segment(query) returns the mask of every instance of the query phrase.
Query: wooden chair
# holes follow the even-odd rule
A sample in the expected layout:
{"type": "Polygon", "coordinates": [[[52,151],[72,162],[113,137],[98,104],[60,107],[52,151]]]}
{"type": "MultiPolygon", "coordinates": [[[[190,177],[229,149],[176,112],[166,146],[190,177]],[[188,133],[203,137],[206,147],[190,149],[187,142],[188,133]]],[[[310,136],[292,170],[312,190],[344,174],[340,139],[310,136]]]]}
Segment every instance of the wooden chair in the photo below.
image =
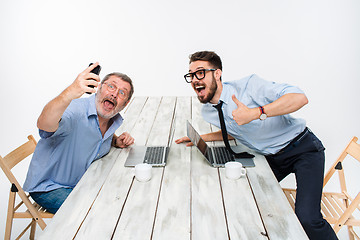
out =
{"type": "Polygon", "coordinates": [[[11,171],[11,169],[23,160],[34,152],[37,143],[36,142],[32,135],[30,135],[27,142],[22,145],[5,156],[4,158],[0,156],[0,165],[5,174],[9,180],[11,184],[10,192],[9,197],[8,209],[5,234],[5,239],[10,239],[11,235],[12,225],[14,218],[28,218],[32,219],[30,223],[19,235],[17,239],[21,238],[30,227],[30,239],[34,239],[36,227],[36,223],[38,223],[42,230],[47,226],[42,218],[52,218],[53,214],[47,212],[37,204],[30,202],[29,195],[25,193],[21,186],[11,171]],[[15,206],[16,192],[20,198],[20,203],[15,206]],[[21,211],[19,208],[23,206],[27,207],[25,211],[21,211]]]}
{"type": "MultiPolygon", "coordinates": [[[[333,227],[336,234],[337,234],[343,225],[347,225],[349,234],[349,239],[351,240],[355,239],[360,240],[359,236],[356,233],[353,228],[355,226],[360,226],[360,220],[355,218],[353,214],[356,209],[358,214],[360,214],[360,191],[354,199],[348,194],[345,181],[345,176],[342,162],[346,159],[351,160],[352,157],[359,162],[360,162],[360,146],[357,142],[358,138],[354,136],[348,145],[325,175],[323,186],[325,186],[336,171],[338,172],[340,184],[341,193],[327,192],[323,192],[321,206],[323,216],[333,227]],[[346,158],[350,154],[350,157],[346,158]]],[[[293,209],[295,210],[296,189],[282,188],[293,209]]]]}

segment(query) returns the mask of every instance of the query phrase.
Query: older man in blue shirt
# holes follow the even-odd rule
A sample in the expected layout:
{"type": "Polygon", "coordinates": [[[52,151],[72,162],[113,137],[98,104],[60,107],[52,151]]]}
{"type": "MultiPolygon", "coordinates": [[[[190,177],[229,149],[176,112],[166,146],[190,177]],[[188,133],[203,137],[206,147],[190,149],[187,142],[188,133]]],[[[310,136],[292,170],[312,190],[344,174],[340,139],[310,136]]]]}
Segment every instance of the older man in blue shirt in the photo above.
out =
{"type": "MultiPolygon", "coordinates": [[[[304,120],[294,118],[288,114],[298,110],[308,103],[307,97],[299,88],[285,84],[281,84],[267,81],[256,75],[252,75],[233,82],[222,82],[222,65],[220,57],[214,52],[204,51],[194,53],[190,57],[189,73],[184,76],[187,82],[191,84],[198,97],[199,101],[204,104],[202,108],[202,116],[208,122],[220,128],[219,113],[217,109],[222,110],[226,129],[229,134],[229,139],[236,139],[253,150],[265,156],[278,181],[280,181],[291,173],[295,173],[297,184],[297,195],[295,207],[295,211],[305,231],[310,239],[323,240],[337,239],[336,235],[327,221],[323,219],[320,209],[324,170],[324,147],[318,138],[307,128],[304,120]]],[[[222,131],[202,135],[205,141],[212,141],[223,140],[222,131]]],[[[188,136],[176,140],[176,143],[189,142],[188,136]]]]}
{"type": "Polygon", "coordinates": [[[42,206],[52,213],[56,212],[70,193],[92,162],[104,156],[109,152],[111,145],[123,148],[132,145],[134,140],[126,131],[118,137],[114,133],[122,123],[123,119],[119,113],[128,103],[133,93],[133,85],[131,80],[127,75],[120,73],[112,73],[107,75],[101,83],[98,75],[91,72],[99,64],[97,63],[90,66],[77,76],[75,81],[58,96],[46,105],[38,119],[39,134],[41,138],[38,143],[30,164],[24,188],[38,204],[42,206]],[[86,98],[80,98],[85,92],[96,93],[95,88],[88,87],[92,85],[98,88],[97,94],[86,98]]]}

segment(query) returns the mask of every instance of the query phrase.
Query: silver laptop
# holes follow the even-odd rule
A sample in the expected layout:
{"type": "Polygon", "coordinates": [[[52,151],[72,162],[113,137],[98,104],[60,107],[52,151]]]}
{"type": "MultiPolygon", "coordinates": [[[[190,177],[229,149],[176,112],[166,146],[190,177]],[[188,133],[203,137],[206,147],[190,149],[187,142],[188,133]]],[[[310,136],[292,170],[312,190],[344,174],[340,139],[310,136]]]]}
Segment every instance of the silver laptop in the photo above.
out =
{"type": "Polygon", "coordinates": [[[169,140],[168,141],[168,146],[132,146],[130,147],[130,151],[127,159],[124,165],[126,167],[133,167],[141,163],[147,163],[155,167],[164,167],[166,164],[169,150],[174,134],[174,124],[171,125],[169,140]]]}
{"type": "MultiPolygon", "coordinates": [[[[209,164],[213,167],[224,167],[226,162],[233,161],[241,162],[244,167],[254,167],[255,165],[253,158],[236,158],[224,147],[209,147],[199,134],[190,123],[191,122],[187,121],[187,135],[190,139],[192,143],[196,146],[205,158],[209,164]]],[[[237,147],[233,145],[232,149],[236,152],[237,150],[241,151],[241,149],[237,149],[237,147]]]]}
{"type": "Polygon", "coordinates": [[[132,146],[129,153],[128,157],[124,165],[126,167],[133,167],[141,163],[146,163],[150,164],[155,167],[162,167],[166,165],[167,157],[169,149],[169,147],[165,146],[153,146],[149,147],[143,146],[132,146]]]}

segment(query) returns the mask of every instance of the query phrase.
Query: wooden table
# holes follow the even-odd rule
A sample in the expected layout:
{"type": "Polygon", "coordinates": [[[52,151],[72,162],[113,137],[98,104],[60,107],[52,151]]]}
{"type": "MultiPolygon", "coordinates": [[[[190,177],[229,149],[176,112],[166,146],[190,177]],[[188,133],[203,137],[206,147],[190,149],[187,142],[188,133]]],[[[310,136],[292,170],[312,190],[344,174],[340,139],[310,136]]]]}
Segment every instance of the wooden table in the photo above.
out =
{"type": "MultiPolygon", "coordinates": [[[[183,144],[177,145],[172,140],[167,166],[163,168],[153,168],[151,181],[139,183],[134,177],[133,168],[123,167],[130,149],[112,149],[108,155],[92,164],[44,231],[37,239],[131,239],[135,240],[148,239],[180,240],[189,239],[194,240],[223,239],[292,239],[307,239],[306,235],[283,193],[264,157],[255,153],[255,161],[256,167],[247,169],[247,176],[234,181],[227,179],[223,168],[218,169],[210,167],[195,147],[187,147],[183,144]]],[[[218,130],[203,120],[200,113],[201,105],[196,97],[135,97],[122,114],[126,120],[118,130],[117,134],[127,131],[134,137],[136,145],[167,145],[169,140],[171,125],[175,126],[174,140],[186,135],[186,120],[190,120],[200,134],[218,130]]]]}

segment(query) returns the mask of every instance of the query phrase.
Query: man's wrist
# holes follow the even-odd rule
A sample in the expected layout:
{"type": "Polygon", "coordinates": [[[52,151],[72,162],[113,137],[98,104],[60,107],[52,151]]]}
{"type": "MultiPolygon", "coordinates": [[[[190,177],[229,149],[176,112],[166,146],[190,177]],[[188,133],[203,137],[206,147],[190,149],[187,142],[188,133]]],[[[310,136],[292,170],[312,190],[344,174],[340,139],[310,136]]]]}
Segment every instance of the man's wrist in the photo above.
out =
{"type": "Polygon", "coordinates": [[[264,109],[263,106],[260,106],[259,108],[260,114],[259,119],[261,120],[265,120],[267,118],[267,114],[266,114],[264,109]]]}
{"type": "Polygon", "coordinates": [[[261,109],[260,111],[259,107],[252,108],[253,111],[252,120],[256,120],[260,118],[261,113],[261,109]]]}

